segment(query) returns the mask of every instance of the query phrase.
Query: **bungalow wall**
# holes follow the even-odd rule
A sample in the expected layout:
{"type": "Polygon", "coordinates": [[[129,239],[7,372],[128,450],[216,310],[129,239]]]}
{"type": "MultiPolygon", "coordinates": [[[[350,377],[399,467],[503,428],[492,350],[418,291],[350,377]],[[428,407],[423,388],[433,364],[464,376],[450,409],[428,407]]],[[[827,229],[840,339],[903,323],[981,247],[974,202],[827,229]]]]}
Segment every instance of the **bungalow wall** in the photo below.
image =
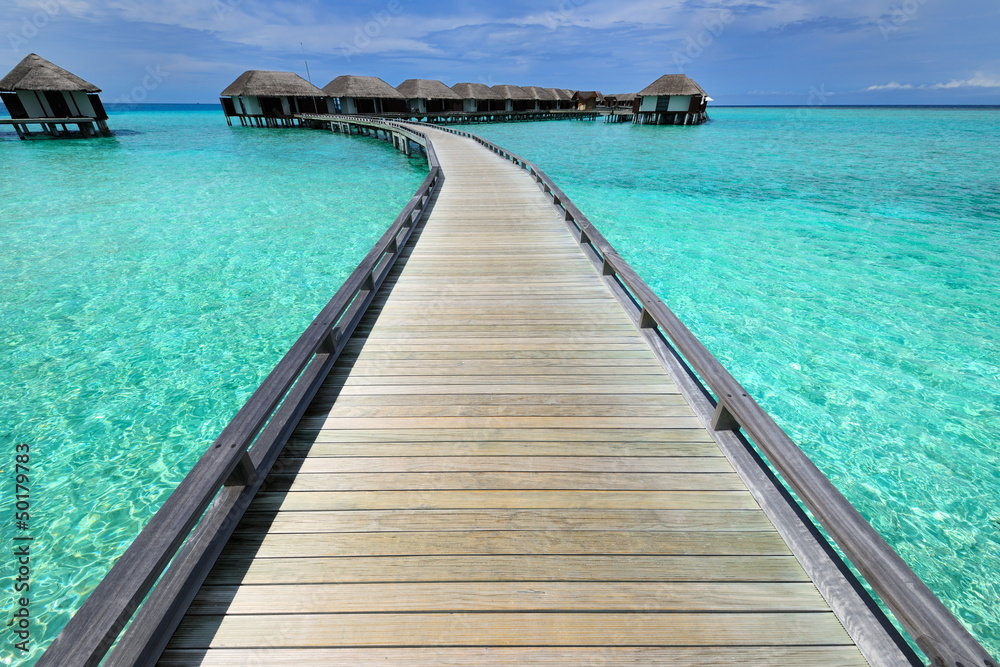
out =
{"type": "Polygon", "coordinates": [[[96,118],[103,121],[107,117],[96,94],[90,94],[80,91],[18,91],[14,93],[4,93],[4,101],[13,118],[17,117],[30,118],[96,118]]]}
{"type": "Polygon", "coordinates": [[[692,100],[692,95],[673,95],[669,96],[643,96],[640,108],[640,112],[688,112],[691,106],[692,100]]]}

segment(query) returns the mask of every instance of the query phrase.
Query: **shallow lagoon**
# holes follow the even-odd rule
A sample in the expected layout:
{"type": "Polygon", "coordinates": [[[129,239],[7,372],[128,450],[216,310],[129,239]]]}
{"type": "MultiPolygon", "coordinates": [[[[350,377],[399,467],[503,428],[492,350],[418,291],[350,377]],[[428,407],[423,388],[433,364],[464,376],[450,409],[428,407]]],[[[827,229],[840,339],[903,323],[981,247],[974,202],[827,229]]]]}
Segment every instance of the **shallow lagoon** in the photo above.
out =
{"type": "MultiPolygon", "coordinates": [[[[471,129],[535,161],[549,173],[657,291],[995,654],[1000,652],[1000,407],[1000,110],[815,109],[715,109],[707,126],[682,128],[564,122],[477,126],[471,129]]],[[[0,333],[7,353],[0,358],[0,470],[9,475],[16,443],[32,444],[32,532],[35,538],[33,642],[47,645],[202,452],[402,208],[426,173],[426,162],[403,158],[382,142],[321,132],[229,128],[216,108],[110,110],[117,137],[111,140],[18,142],[14,134],[0,135],[5,162],[0,187],[6,211],[0,230],[0,333]]],[[[4,492],[0,512],[8,516],[12,499],[4,492]]],[[[13,533],[5,527],[3,547],[9,554],[13,533]]]]}

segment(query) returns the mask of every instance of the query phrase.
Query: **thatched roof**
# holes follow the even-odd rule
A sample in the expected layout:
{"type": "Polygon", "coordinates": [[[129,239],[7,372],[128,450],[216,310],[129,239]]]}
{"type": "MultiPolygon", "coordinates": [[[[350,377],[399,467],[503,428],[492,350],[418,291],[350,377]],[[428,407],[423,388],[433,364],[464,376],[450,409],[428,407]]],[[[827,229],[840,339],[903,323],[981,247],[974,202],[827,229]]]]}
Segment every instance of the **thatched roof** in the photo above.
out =
{"type": "Polygon", "coordinates": [[[582,100],[595,99],[599,100],[603,99],[603,95],[598,91],[578,91],[573,94],[571,99],[582,100]]]}
{"type": "Polygon", "coordinates": [[[707,96],[707,93],[693,80],[683,74],[669,74],[661,77],[638,93],[641,96],[693,95],[698,95],[707,96]]]}
{"type": "Polygon", "coordinates": [[[407,99],[453,99],[457,100],[464,99],[456,93],[442,82],[437,80],[415,79],[408,79],[395,88],[407,99]]]}
{"type": "Polygon", "coordinates": [[[484,100],[496,100],[503,99],[498,93],[485,84],[479,83],[459,83],[452,86],[452,90],[463,99],[484,100]]]}
{"type": "Polygon", "coordinates": [[[80,78],[64,69],[33,53],[27,56],[6,76],[0,82],[0,90],[7,91],[77,91],[89,93],[97,93],[102,92],[98,87],[80,78]]]}
{"type": "Polygon", "coordinates": [[[496,93],[500,95],[499,99],[510,100],[524,100],[535,99],[523,89],[517,86],[511,85],[505,85],[499,84],[491,87],[496,93]]]}
{"type": "Polygon", "coordinates": [[[322,89],[326,96],[334,98],[366,98],[389,99],[406,99],[401,93],[379,77],[343,75],[336,78],[322,89]]]}
{"type": "Polygon", "coordinates": [[[286,72],[255,70],[247,70],[220,94],[224,96],[291,96],[324,97],[323,91],[293,72],[286,72]]]}
{"type": "Polygon", "coordinates": [[[526,86],[521,88],[531,97],[531,99],[543,101],[554,101],[558,99],[553,93],[546,89],[534,86],[526,86]]]}
{"type": "Polygon", "coordinates": [[[563,101],[568,101],[572,99],[572,92],[564,89],[552,88],[546,90],[553,95],[556,100],[563,101]]]}

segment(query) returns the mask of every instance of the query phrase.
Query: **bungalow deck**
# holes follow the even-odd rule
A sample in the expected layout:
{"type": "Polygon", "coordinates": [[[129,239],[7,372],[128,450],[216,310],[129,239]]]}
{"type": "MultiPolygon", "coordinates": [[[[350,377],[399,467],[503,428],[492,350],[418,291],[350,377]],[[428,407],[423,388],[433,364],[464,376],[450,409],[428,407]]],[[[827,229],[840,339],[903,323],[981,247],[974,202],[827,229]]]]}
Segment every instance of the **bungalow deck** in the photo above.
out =
{"type": "Polygon", "coordinates": [[[23,140],[34,136],[28,127],[32,125],[41,126],[41,133],[50,136],[61,136],[70,134],[69,125],[76,125],[80,134],[85,137],[112,136],[106,121],[95,118],[19,118],[17,119],[0,119],[0,125],[12,125],[17,133],[19,138],[23,140]]]}
{"type": "Polygon", "coordinates": [[[334,129],[384,136],[404,151],[419,143],[427,155],[431,173],[393,226],[204,456],[37,664],[96,665],[151,588],[151,592],[104,665],[383,664],[665,664],[912,665],[918,659],[741,433],[753,438],[932,658],[949,665],[990,665],[990,658],[808,460],[642,282],[563,193],[535,165],[466,133],[356,117],[340,119],[334,129]]]}

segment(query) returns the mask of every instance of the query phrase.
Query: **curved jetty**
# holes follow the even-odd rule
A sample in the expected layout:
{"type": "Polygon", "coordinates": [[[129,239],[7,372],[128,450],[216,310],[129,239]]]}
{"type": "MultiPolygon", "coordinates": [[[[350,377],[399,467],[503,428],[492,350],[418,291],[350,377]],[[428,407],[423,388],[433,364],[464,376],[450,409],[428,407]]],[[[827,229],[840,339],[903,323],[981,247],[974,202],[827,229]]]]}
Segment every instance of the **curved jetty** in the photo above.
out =
{"type": "Polygon", "coordinates": [[[642,281],[558,188],[531,163],[466,133],[357,117],[336,117],[329,129],[389,138],[401,151],[426,150],[431,173],[399,218],[142,532],[38,664],[96,665],[136,609],[140,609],[104,665],[383,664],[920,664],[918,659],[745,438],[748,433],[930,655],[945,665],[988,665],[991,658],[642,281]]]}

